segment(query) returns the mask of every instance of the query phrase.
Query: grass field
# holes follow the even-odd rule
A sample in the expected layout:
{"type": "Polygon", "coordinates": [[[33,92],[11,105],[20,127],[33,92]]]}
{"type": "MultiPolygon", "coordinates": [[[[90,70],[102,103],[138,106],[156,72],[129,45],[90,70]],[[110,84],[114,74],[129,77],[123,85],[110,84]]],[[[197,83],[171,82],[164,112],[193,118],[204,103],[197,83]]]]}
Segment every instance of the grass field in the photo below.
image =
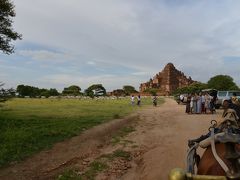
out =
{"type": "MultiPolygon", "coordinates": [[[[0,167],[6,166],[11,162],[17,162],[43,149],[51,147],[55,143],[76,135],[89,128],[112,119],[120,118],[134,111],[139,109],[139,107],[130,105],[130,99],[100,100],[89,100],[67,99],[14,99],[6,102],[0,109],[0,167]]],[[[151,100],[149,98],[145,99],[142,99],[142,106],[151,105],[151,100]]]]}

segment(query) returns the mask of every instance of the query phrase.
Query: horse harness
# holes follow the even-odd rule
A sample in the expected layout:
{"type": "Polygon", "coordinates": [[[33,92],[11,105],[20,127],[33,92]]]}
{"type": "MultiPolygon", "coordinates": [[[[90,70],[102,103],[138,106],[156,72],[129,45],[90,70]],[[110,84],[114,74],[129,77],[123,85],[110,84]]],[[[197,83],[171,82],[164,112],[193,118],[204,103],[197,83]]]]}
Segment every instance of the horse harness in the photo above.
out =
{"type": "MultiPolygon", "coordinates": [[[[188,144],[189,148],[187,155],[187,173],[189,177],[195,175],[195,170],[194,167],[198,165],[200,161],[200,157],[196,151],[199,146],[203,148],[210,146],[214,157],[225,172],[227,177],[218,176],[220,177],[210,176],[209,175],[210,179],[232,179],[236,180],[236,179],[240,180],[240,153],[235,149],[235,145],[240,143],[240,128],[239,124],[237,120],[239,119],[235,111],[231,109],[229,109],[223,114],[224,120],[218,124],[216,120],[211,120],[211,125],[209,129],[209,133],[198,138],[197,139],[189,140],[188,144]],[[218,155],[215,147],[215,143],[225,143],[226,153],[225,158],[232,164],[230,169],[224,162],[218,155]]],[[[209,176],[203,176],[199,175],[195,177],[200,176],[200,178],[195,178],[198,179],[207,180],[209,176]]],[[[193,177],[188,179],[194,179],[193,177]]]]}

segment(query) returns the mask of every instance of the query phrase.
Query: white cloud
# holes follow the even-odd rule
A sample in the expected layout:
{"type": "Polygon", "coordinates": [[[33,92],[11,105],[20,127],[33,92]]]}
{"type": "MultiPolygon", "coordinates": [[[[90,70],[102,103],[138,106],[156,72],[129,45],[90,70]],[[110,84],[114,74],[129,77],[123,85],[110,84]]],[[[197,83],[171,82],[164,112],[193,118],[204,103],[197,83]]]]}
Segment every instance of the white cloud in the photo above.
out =
{"type": "MultiPolygon", "coordinates": [[[[166,1],[162,0],[158,1],[152,0],[147,1],[141,0],[101,0],[71,0],[67,1],[63,0],[53,0],[49,1],[45,0],[32,2],[31,0],[14,1],[16,8],[15,29],[23,34],[23,41],[16,43],[19,45],[29,42],[59,50],[55,52],[43,48],[38,50],[33,50],[23,49],[16,53],[35,60],[41,61],[47,65],[49,59],[59,62],[66,62],[76,67],[81,67],[85,64],[99,71],[99,76],[94,75],[82,80],[86,83],[92,80],[101,82],[105,73],[109,75],[109,71],[105,72],[106,68],[110,69],[119,66],[133,69],[133,72],[129,72],[124,76],[117,77],[118,81],[124,84],[132,83],[136,85],[147,80],[161,70],[167,62],[173,62],[177,68],[185,72],[186,75],[191,76],[195,80],[206,81],[212,76],[223,72],[230,75],[240,84],[240,78],[237,73],[240,65],[240,62],[230,67],[223,62],[223,58],[227,56],[240,56],[240,14],[239,10],[240,6],[240,2],[236,1],[209,1],[205,0],[201,1],[166,1]]],[[[106,78],[105,82],[108,87],[118,88],[118,84],[110,78],[106,78]]],[[[81,76],[74,79],[62,76],[63,80],[68,84],[71,82],[80,82],[81,76]]],[[[71,74],[71,69],[65,71],[71,74]]],[[[60,77],[59,73],[56,73],[56,77],[60,77]]],[[[68,68],[64,66],[58,68],[68,68]]]]}
{"type": "Polygon", "coordinates": [[[90,65],[94,65],[92,66],[96,65],[96,63],[92,61],[88,61],[87,64],[90,65]]]}
{"type": "Polygon", "coordinates": [[[21,50],[17,52],[18,54],[22,56],[29,57],[34,60],[43,61],[50,61],[65,62],[72,58],[73,57],[68,54],[55,52],[54,52],[46,50],[21,50]]]}

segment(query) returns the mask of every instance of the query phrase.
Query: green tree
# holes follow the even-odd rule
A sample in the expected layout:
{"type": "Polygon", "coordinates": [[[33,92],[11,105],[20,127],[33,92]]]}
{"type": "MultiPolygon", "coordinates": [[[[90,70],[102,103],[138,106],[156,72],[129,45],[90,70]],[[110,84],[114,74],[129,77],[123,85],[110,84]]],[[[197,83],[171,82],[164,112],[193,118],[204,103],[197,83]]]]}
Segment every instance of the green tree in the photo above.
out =
{"type": "Polygon", "coordinates": [[[154,88],[149,88],[147,89],[143,92],[149,93],[154,96],[156,96],[158,91],[158,89],[154,88]]]}
{"type": "Polygon", "coordinates": [[[126,95],[129,95],[133,93],[137,93],[137,92],[134,87],[129,85],[125,85],[124,87],[123,85],[123,90],[125,91],[126,95]]]}
{"type": "Polygon", "coordinates": [[[79,86],[75,85],[72,85],[66,88],[64,88],[64,90],[62,92],[63,95],[71,95],[76,96],[81,95],[81,91],[80,93],[81,89],[79,86]]]}
{"type": "Polygon", "coordinates": [[[40,96],[45,96],[47,98],[51,96],[58,96],[59,94],[59,93],[56,89],[52,89],[52,87],[50,90],[46,89],[40,89],[40,96]]]}
{"type": "Polygon", "coordinates": [[[92,85],[85,90],[85,94],[88,96],[92,97],[97,96],[105,96],[106,94],[106,90],[103,86],[102,84],[94,84],[92,85]]]}
{"type": "Polygon", "coordinates": [[[17,92],[20,97],[29,96],[30,92],[30,85],[29,87],[24,85],[18,85],[16,90],[17,92]]]}
{"type": "Polygon", "coordinates": [[[32,97],[38,97],[43,96],[47,97],[52,96],[58,96],[59,94],[59,92],[55,89],[40,89],[37,87],[30,86],[26,85],[18,85],[17,88],[16,92],[17,92],[19,97],[23,97],[27,96],[32,97]]]}
{"type": "Polygon", "coordinates": [[[36,97],[41,95],[41,92],[39,88],[31,86],[25,85],[18,85],[17,88],[17,90],[16,90],[20,97],[23,97],[27,96],[32,97],[36,97]]]}
{"type": "Polygon", "coordinates": [[[125,96],[126,94],[124,90],[122,89],[116,89],[115,91],[114,89],[112,93],[113,95],[118,97],[119,96],[125,96]]]}
{"type": "Polygon", "coordinates": [[[1,0],[0,3],[0,49],[3,53],[10,54],[14,52],[14,46],[11,44],[10,44],[12,40],[14,40],[21,39],[21,35],[14,31],[12,27],[13,20],[11,19],[16,15],[14,10],[14,6],[12,2],[9,0],[1,0]]]}
{"type": "Polygon", "coordinates": [[[193,93],[202,91],[203,89],[207,89],[208,87],[208,85],[204,83],[199,82],[195,82],[190,85],[182,88],[180,88],[176,89],[172,94],[174,95],[178,94],[193,93]]]}
{"type": "Polygon", "coordinates": [[[54,88],[50,88],[49,93],[50,96],[58,96],[59,94],[59,92],[54,88]]]}
{"type": "Polygon", "coordinates": [[[40,95],[38,96],[43,96],[47,98],[50,97],[50,94],[48,89],[40,89],[39,92],[40,90],[40,95]]]}
{"type": "Polygon", "coordinates": [[[219,90],[239,90],[239,87],[234,83],[233,78],[227,75],[218,75],[216,76],[215,76],[211,78],[210,79],[207,83],[209,88],[211,88],[219,90]]]}
{"type": "Polygon", "coordinates": [[[94,92],[90,89],[89,88],[85,90],[85,95],[88,96],[92,98],[94,97],[94,92]]]}
{"type": "MultiPolygon", "coordinates": [[[[0,91],[0,103],[3,102],[4,102],[11,98],[15,96],[15,90],[11,88],[12,89],[7,89],[1,88],[0,91]]],[[[5,84],[2,83],[0,83],[0,87],[1,87],[5,84]]]]}
{"type": "Polygon", "coordinates": [[[24,85],[18,85],[16,91],[18,93],[18,97],[19,96],[23,97],[24,95],[23,96],[24,90],[24,85]]]}

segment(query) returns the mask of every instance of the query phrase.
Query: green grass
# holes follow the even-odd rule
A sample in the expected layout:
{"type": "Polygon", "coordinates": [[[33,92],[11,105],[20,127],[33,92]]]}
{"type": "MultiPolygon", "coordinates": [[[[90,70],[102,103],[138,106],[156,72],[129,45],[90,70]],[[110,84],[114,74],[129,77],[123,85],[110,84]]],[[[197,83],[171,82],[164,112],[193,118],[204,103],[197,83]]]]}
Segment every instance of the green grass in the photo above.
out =
{"type": "Polygon", "coordinates": [[[55,179],[60,180],[83,180],[80,175],[76,174],[78,173],[76,172],[75,171],[70,169],[71,170],[66,170],[63,172],[64,173],[60,175],[55,179]]]}
{"type": "Polygon", "coordinates": [[[111,161],[115,159],[116,158],[122,158],[129,161],[132,158],[130,152],[125,151],[121,149],[117,149],[119,150],[115,150],[113,153],[109,154],[105,154],[99,157],[99,159],[103,159],[105,158],[111,161]]]}
{"type": "Polygon", "coordinates": [[[82,175],[84,179],[93,180],[94,180],[96,175],[100,172],[104,171],[104,170],[109,168],[106,162],[99,161],[95,161],[91,163],[89,169],[82,175]]]}
{"type": "Polygon", "coordinates": [[[130,133],[136,130],[135,129],[133,126],[127,126],[125,127],[124,127],[117,132],[116,133],[112,138],[111,142],[114,146],[115,145],[118,143],[120,143],[123,138],[124,137],[128,135],[130,133]]]}
{"type": "Polygon", "coordinates": [[[109,154],[105,154],[96,159],[91,163],[89,165],[85,171],[80,173],[76,170],[72,169],[66,169],[64,172],[57,176],[56,180],[94,180],[95,178],[99,173],[104,171],[110,168],[111,166],[111,162],[116,159],[119,158],[123,159],[127,161],[133,160],[130,152],[125,151],[121,149],[117,149],[119,150],[115,150],[113,153],[109,154]]]}
{"type": "Polygon", "coordinates": [[[100,159],[98,160],[96,160],[91,163],[86,171],[80,175],[76,170],[70,169],[66,169],[62,174],[58,175],[57,180],[94,180],[96,176],[98,173],[103,171],[109,168],[109,167],[106,162],[100,159]]]}
{"type": "Polygon", "coordinates": [[[108,169],[111,165],[111,163],[110,162],[117,158],[121,158],[126,160],[129,161],[132,159],[130,152],[125,151],[120,149],[117,150],[110,154],[106,154],[101,156],[90,164],[88,170],[85,172],[84,172],[82,176],[78,176],[84,179],[90,180],[94,180],[96,176],[98,173],[108,169]]]}
{"type": "MultiPolygon", "coordinates": [[[[79,134],[83,131],[101,123],[108,121],[115,118],[119,118],[125,116],[130,113],[141,108],[130,105],[130,99],[106,100],[89,100],[67,99],[56,99],[52,100],[48,99],[13,99],[6,102],[0,109],[0,167],[6,166],[11,162],[17,162],[39,151],[50,147],[55,143],[79,134]]],[[[151,99],[142,99],[142,104],[147,105],[151,104],[151,99]]],[[[126,129],[126,131],[131,131],[131,129],[126,129]]]]}
{"type": "Polygon", "coordinates": [[[131,160],[131,156],[130,152],[129,152],[122,150],[119,149],[119,150],[114,151],[112,155],[114,157],[119,157],[127,160],[131,160]]]}

